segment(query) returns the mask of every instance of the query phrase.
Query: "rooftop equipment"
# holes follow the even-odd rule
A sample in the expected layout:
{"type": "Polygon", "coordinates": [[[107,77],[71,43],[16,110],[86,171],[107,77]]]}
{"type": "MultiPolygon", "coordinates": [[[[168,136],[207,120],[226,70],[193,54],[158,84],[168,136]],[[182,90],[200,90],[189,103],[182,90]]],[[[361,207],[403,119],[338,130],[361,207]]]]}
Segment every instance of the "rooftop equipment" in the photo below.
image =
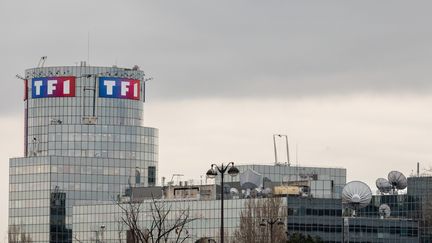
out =
{"type": "Polygon", "coordinates": [[[352,216],[355,217],[355,214],[356,210],[366,207],[370,202],[372,197],[372,193],[371,190],[368,185],[363,182],[359,181],[352,181],[348,183],[347,183],[343,189],[342,194],[342,203],[348,208],[352,209],[353,211],[352,216]]]}
{"type": "Polygon", "coordinates": [[[378,178],[376,181],[376,186],[381,193],[389,193],[391,191],[392,187],[392,186],[388,180],[384,178],[378,178]]]}
{"type": "Polygon", "coordinates": [[[390,171],[388,175],[388,180],[392,187],[394,193],[398,192],[396,191],[398,190],[402,190],[406,188],[407,186],[407,180],[406,178],[401,172],[397,171],[390,171]]]}

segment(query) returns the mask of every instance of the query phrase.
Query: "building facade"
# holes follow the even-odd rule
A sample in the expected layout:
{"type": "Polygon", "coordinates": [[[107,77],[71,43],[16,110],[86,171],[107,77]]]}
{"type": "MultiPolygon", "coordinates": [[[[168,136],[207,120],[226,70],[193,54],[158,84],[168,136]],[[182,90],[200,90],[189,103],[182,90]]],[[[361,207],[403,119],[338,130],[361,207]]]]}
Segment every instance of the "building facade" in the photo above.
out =
{"type": "MultiPolygon", "coordinates": [[[[384,243],[413,243],[420,242],[419,221],[395,217],[382,219],[378,217],[357,217],[343,216],[342,200],[338,199],[314,198],[290,196],[278,198],[280,205],[277,209],[277,213],[270,217],[273,221],[281,219],[282,225],[276,224],[272,227],[282,227],[273,229],[274,234],[278,233],[286,234],[290,237],[296,234],[310,237],[324,243],[359,242],[384,243]]],[[[127,240],[128,226],[122,223],[125,213],[120,205],[112,204],[101,204],[97,205],[74,206],[73,220],[76,237],[75,242],[133,242],[127,240]]],[[[182,211],[187,210],[193,221],[186,225],[180,239],[186,238],[184,242],[196,242],[200,239],[212,239],[219,243],[220,209],[220,200],[176,200],[158,199],[157,202],[162,204],[171,210],[171,214],[167,218],[167,225],[171,224],[182,211]]],[[[263,220],[268,220],[268,209],[265,203],[270,198],[250,198],[246,199],[229,199],[225,200],[224,220],[225,224],[225,242],[240,242],[235,233],[241,228],[242,222],[253,222],[252,230],[256,232],[258,239],[254,242],[271,242],[265,232],[269,230],[268,224],[263,226],[259,225],[263,220]],[[253,205],[254,210],[260,212],[245,220],[241,217],[249,217],[247,211],[249,205],[253,205]]],[[[154,210],[152,199],[140,202],[139,225],[143,230],[149,229],[154,222],[152,217],[154,210]]],[[[168,238],[168,242],[174,242],[178,235],[173,231],[168,238]]],[[[275,242],[285,242],[285,240],[272,241],[275,242]]]]}
{"type": "MultiPolygon", "coordinates": [[[[425,243],[432,242],[432,176],[415,176],[407,178],[408,184],[406,194],[382,194],[373,196],[370,204],[364,208],[359,210],[357,214],[362,217],[375,218],[380,218],[379,207],[384,204],[388,205],[390,209],[390,218],[398,218],[403,219],[408,222],[413,221],[418,222],[418,233],[420,242],[425,243]]],[[[411,234],[409,230],[406,234],[411,234]]]]}
{"type": "Polygon", "coordinates": [[[158,160],[158,129],[143,127],[144,73],[137,68],[129,69],[113,67],[92,67],[83,65],[74,67],[49,67],[29,69],[25,71],[25,124],[24,157],[10,159],[9,225],[10,237],[19,241],[21,236],[28,237],[33,242],[72,242],[73,231],[72,226],[72,209],[74,205],[115,200],[128,186],[135,185],[151,186],[156,184],[158,160]]]}
{"type": "MultiPolygon", "coordinates": [[[[126,242],[128,227],[122,223],[122,217],[125,217],[124,212],[117,204],[109,204],[74,206],[73,223],[76,236],[75,243],[81,242],[86,243],[103,241],[104,242],[126,242]]],[[[182,233],[181,238],[188,238],[183,242],[194,242],[200,239],[208,238],[213,239],[219,242],[220,218],[220,200],[169,200],[165,199],[155,201],[162,204],[164,208],[169,208],[171,212],[167,220],[167,225],[172,225],[172,223],[180,213],[185,210],[189,212],[190,218],[194,220],[187,225],[182,233]]],[[[257,202],[267,200],[262,198],[260,199],[234,199],[226,200],[224,206],[224,228],[225,242],[236,242],[235,237],[235,233],[240,224],[240,214],[250,200],[257,202]]],[[[152,215],[154,209],[152,200],[145,200],[140,204],[139,223],[140,227],[144,230],[149,229],[153,222],[152,215]]],[[[286,198],[281,198],[280,214],[284,221],[287,217],[282,217],[286,211],[286,198]]],[[[170,234],[168,242],[174,242],[178,235],[174,231],[170,234]]]]}
{"type": "Polygon", "coordinates": [[[411,208],[412,214],[415,219],[419,221],[420,233],[420,238],[422,243],[432,242],[432,176],[414,176],[412,177],[408,177],[407,198],[407,207],[411,208]]]}
{"type": "Polygon", "coordinates": [[[344,215],[342,203],[340,199],[288,197],[288,231],[290,234],[297,233],[319,238],[322,242],[330,243],[343,242],[387,242],[414,243],[420,241],[419,234],[419,222],[408,218],[395,216],[390,218],[380,218],[378,208],[370,208],[369,213],[353,217],[344,215]]]}
{"type": "MultiPolygon", "coordinates": [[[[261,186],[265,188],[268,187],[272,188],[275,186],[284,184],[291,185],[306,186],[309,190],[308,194],[313,197],[318,198],[341,198],[341,192],[346,183],[346,168],[313,167],[293,166],[289,166],[281,164],[275,165],[261,164],[246,164],[244,165],[235,165],[239,170],[240,174],[248,170],[251,170],[263,176],[263,182],[261,186]]],[[[230,177],[232,176],[225,176],[225,185],[231,187],[241,189],[240,184],[240,176],[230,177]]],[[[219,177],[216,177],[216,184],[220,184],[219,177]]]]}

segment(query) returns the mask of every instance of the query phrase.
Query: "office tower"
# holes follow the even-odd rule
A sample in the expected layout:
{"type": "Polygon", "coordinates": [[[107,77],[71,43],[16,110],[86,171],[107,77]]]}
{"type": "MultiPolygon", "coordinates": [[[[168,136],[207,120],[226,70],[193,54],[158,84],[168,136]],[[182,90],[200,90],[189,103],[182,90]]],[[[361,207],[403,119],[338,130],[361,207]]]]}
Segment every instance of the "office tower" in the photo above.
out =
{"type": "Polygon", "coordinates": [[[73,237],[72,220],[72,206],[100,202],[113,202],[127,187],[136,185],[149,186],[156,184],[158,160],[158,129],[143,126],[145,83],[144,73],[136,66],[132,69],[113,67],[93,67],[81,62],[81,66],[45,67],[25,70],[25,91],[24,104],[25,108],[24,157],[10,159],[9,227],[10,239],[19,242],[30,239],[31,242],[71,242],[73,237]]]}

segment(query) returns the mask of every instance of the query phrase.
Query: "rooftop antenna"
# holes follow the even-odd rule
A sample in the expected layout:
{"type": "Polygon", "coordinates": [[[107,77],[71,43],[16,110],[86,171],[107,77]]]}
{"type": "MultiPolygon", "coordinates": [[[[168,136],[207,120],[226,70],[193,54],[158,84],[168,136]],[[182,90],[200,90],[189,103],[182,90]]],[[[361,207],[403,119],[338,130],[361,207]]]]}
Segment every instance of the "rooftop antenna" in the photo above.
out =
{"type": "Polygon", "coordinates": [[[279,138],[285,137],[286,147],[287,156],[287,160],[286,165],[290,166],[289,149],[288,137],[287,135],[277,134],[273,134],[274,151],[275,157],[275,165],[278,165],[277,156],[276,138],[276,136],[281,137],[279,138]]]}
{"type": "Polygon", "coordinates": [[[184,176],[183,174],[173,174],[171,179],[169,183],[167,184],[172,185],[174,184],[174,177],[179,177],[177,178],[184,176]]]}
{"type": "Polygon", "coordinates": [[[15,77],[22,80],[27,80],[25,78],[18,74],[17,73],[15,77]]]}
{"type": "Polygon", "coordinates": [[[372,192],[368,185],[363,182],[359,181],[352,181],[348,183],[347,183],[343,189],[342,194],[342,203],[346,205],[349,208],[353,210],[352,215],[354,218],[356,214],[356,210],[366,207],[370,202],[372,198],[372,192]]]}
{"type": "Polygon", "coordinates": [[[298,148],[299,146],[297,142],[296,144],[296,168],[297,166],[296,171],[296,181],[298,181],[299,177],[299,167],[298,152],[298,148]]]}
{"type": "Polygon", "coordinates": [[[42,56],[40,59],[38,64],[37,67],[40,68],[44,67],[45,62],[47,58],[47,56],[42,56]]]}
{"type": "Polygon", "coordinates": [[[87,62],[90,66],[90,31],[88,31],[88,40],[87,45],[88,43],[87,50],[87,62]]]}
{"type": "Polygon", "coordinates": [[[419,177],[420,173],[420,162],[417,162],[417,177],[419,177]]]}

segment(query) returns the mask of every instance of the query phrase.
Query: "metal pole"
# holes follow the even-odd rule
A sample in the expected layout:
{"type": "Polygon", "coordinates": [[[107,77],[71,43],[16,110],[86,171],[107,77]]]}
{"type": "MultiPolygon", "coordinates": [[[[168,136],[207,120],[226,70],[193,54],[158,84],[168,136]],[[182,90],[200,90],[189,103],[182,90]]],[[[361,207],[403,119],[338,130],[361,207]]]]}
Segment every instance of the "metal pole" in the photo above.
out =
{"type": "Polygon", "coordinates": [[[94,82],[93,97],[93,117],[95,117],[96,101],[96,97],[97,81],[97,75],[94,75],[94,82]]]}
{"type": "Polygon", "coordinates": [[[417,162],[417,177],[419,177],[419,176],[420,172],[419,174],[420,168],[420,164],[421,163],[417,162]]]}
{"type": "Polygon", "coordinates": [[[277,135],[273,134],[274,149],[275,161],[275,165],[277,165],[277,152],[276,143],[275,136],[277,135]]]}
{"type": "Polygon", "coordinates": [[[221,219],[220,231],[220,242],[223,243],[224,243],[224,174],[230,166],[233,167],[235,163],[231,162],[224,167],[224,165],[222,162],[221,167],[219,167],[214,164],[211,165],[211,169],[213,170],[217,169],[219,172],[221,176],[221,211],[220,215],[221,219]]]}
{"type": "Polygon", "coordinates": [[[285,135],[286,143],[287,157],[287,162],[288,166],[290,166],[290,162],[289,149],[288,137],[289,136],[285,135]]]}
{"type": "Polygon", "coordinates": [[[289,206],[288,201],[289,197],[287,193],[286,201],[287,205],[287,217],[286,224],[286,228],[287,242],[289,239],[289,233],[288,228],[289,230],[288,226],[289,228],[288,224],[289,226],[289,206]]]}
{"type": "Polygon", "coordinates": [[[221,173],[221,225],[220,233],[221,241],[219,242],[224,243],[224,190],[224,173],[225,171],[222,163],[222,171],[220,171],[221,173]]]}
{"type": "Polygon", "coordinates": [[[273,221],[268,223],[270,223],[270,242],[273,243],[273,226],[274,222],[273,221]]]}

